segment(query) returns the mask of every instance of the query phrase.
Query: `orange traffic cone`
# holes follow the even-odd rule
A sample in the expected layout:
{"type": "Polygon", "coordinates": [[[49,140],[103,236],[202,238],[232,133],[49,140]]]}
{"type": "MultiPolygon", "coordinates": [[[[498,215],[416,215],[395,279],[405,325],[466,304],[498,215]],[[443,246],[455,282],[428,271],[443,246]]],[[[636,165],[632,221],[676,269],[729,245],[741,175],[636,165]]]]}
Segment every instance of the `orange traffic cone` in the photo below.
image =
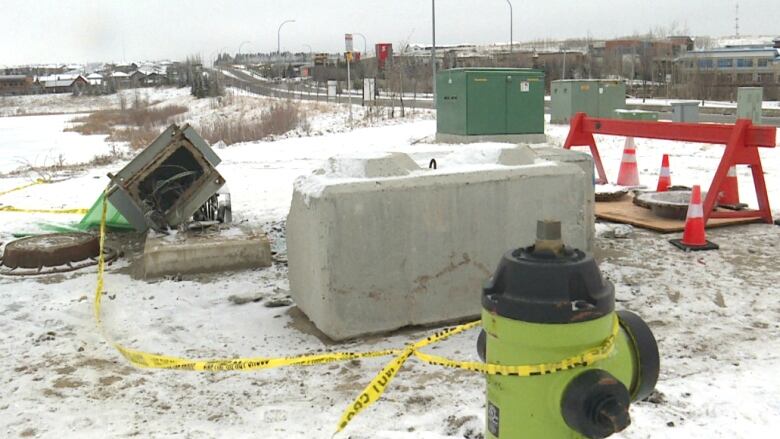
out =
{"type": "Polygon", "coordinates": [[[636,156],[636,147],[633,137],[627,137],[626,140],[622,159],[617,181],[617,185],[630,187],[639,186],[639,177],[636,156]]]}
{"type": "Polygon", "coordinates": [[[739,197],[738,180],[736,170],[736,166],[731,166],[721,190],[718,202],[719,205],[740,210],[748,206],[740,202],[739,197]]]}
{"type": "Polygon", "coordinates": [[[662,164],[660,172],[656,192],[666,192],[671,185],[669,158],[668,154],[664,154],[662,160],[662,164]]]}
{"type": "Polygon", "coordinates": [[[687,214],[685,227],[682,240],[676,239],[670,240],[671,243],[682,250],[708,250],[719,249],[718,245],[706,240],[705,229],[705,225],[703,215],[703,208],[701,196],[701,190],[699,185],[695,185],[693,188],[687,214]]]}

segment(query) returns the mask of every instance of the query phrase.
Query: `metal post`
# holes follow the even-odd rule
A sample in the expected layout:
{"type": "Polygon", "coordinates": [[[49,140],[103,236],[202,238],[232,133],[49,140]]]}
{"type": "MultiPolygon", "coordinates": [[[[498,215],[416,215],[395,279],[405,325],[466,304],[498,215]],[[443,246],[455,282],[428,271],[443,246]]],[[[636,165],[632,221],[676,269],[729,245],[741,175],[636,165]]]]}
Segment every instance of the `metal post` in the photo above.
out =
{"type": "Polygon", "coordinates": [[[352,105],[351,82],[350,66],[351,62],[351,52],[348,52],[347,61],[347,89],[348,95],[349,117],[349,121],[352,122],[352,105]]]}
{"type": "Polygon", "coordinates": [[[510,53],[514,52],[513,51],[513,8],[511,2],[508,0],[506,0],[509,6],[510,10],[510,53]]]}
{"type": "Polygon", "coordinates": [[[432,0],[432,46],[431,55],[432,75],[432,79],[433,101],[435,107],[436,99],[436,40],[435,17],[435,0],[432,0]]]}

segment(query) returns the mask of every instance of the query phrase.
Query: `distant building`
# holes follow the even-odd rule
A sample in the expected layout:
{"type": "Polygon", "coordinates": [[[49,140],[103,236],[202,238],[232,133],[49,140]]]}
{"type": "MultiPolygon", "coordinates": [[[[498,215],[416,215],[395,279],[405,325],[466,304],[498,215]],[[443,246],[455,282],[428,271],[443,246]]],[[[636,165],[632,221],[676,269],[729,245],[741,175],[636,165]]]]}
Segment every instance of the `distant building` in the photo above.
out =
{"type": "Polygon", "coordinates": [[[45,93],[72,93],[75,89],[89,85],[89,81],[83,76],[79,74],[63,74],[61,75],[54,75],[39,77],[37,81],[45,93]]]}
{"type": "Polygon", "coordinates": [[[116,71],[110,74],[111,79],[114,83],[117,89],[122,88],[129,88],[131,84],[130,75],[127,73],[120,71],[116,71]]]}
{"type": "Polygon", "coordinates": [[[90,74],[86,77],[90,85],[99,86],[103,85],[103,76],[100,74],[95,72],[90,74]]]}
{"type": "Polygon", "coordinates": [[[600,53],[606,65],[608,72],[632,80],[641,80],[659,83],[665,83],[671,81],[675,58],[680,56],[694,48],[693,40],[686,36],[676,36],[665,39],[631,38],[608,40],[604,42],[603,53],[600,53]]]}
{"type": "Polygon", "coordinates": [[[136,63],[131,63],[129,64],[119,64],[112,67],[112,70],[116,72],[120,72],[129,74],[134,71],[138,71],[139,67],[136,63]]]}
{"type": "Polygon", "coordinates": [[[148,86],[158,86],[167,84],[167,79],[166,75],[156,72],[152,72],[147,74],[142,81],[142,84],[148,86]]]}
{"type": "Polygon", "coordinates": [[[9,95],[15,95],[28,94],[33,91],[33,79],[31,76],[23,75],[0,75],[0,95],[6,96],[9,95]]]}
{"type": "Polygon", "coordinates": [[[128,75],[128,77],[132,85],[137,86],[138,86],[142,85],[147,75],[144,72],[137,70],[132,72],[128,75]]]}
{"type": "Polygon", "coordinates": [[[780,99],[780,37],[771,44],[740,46],[729,46],[721,48],[688,52],[676,59],[676,73],[675,82],[692,90],[702,98],[713,99],[734,99],[737,87],[750,86],[759,86],[764,88],[764,96],[768,99],[780,99]]]}

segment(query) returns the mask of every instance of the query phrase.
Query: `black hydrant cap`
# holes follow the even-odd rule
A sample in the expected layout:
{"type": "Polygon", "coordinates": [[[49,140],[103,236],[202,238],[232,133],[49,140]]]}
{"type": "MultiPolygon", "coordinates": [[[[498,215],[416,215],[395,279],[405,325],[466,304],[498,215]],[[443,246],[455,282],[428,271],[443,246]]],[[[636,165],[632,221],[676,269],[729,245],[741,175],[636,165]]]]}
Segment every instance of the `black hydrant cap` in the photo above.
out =
{"type": "Polygon", "coordinates": [[[483,307],[490,312],[511,319],[537,323],[564,323],[586,321],[602,317],[614,310],[614,286],[603,278],[591,254],[563,245],[560,222],[547,220],[537,222],[537,240],[533,246],[512,250],[504,255],[495,273],[484,285],[482,300],[483,307]]]}

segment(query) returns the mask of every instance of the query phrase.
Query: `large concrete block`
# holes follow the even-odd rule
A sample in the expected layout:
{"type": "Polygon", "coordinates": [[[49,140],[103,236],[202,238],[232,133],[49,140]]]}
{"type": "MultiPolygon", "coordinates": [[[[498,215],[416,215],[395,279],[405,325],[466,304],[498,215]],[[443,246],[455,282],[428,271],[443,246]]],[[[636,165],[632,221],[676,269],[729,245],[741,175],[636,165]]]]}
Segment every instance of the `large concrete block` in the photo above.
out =
{"type": "MultiPolygon", "coordinates": [[[[556,162],[572,164],[577,166],[585,173],[587,181],[592,183],[586,185],[583,189],[585,193],[586,204],[584,208],[586,217],[591,218],[595,218],[595,170],[593,158],[590,154],[580,151],[575,151],[547,145],[532,145],[533,151],[537,154],[539,158],[556,162]]],[[[592,243],[595,236],[595,226],[592,221],[590,226],[586,232],[586,242],[592,243]]]]}
{"type": "Polygon", "coordinates": [[[263,232],[235,227],[219,230],[178,232],[172,235],[162,235],[150,232],[146,239],[143,256],[144,277],[151,278],[176,274],[194,274],[253,268],[267,267],[271,265],[271,253],[269,241],[263,232]]]}
{"type": "MultiPolygon", "coordinates": [[[[287,224],[287,238],[291,294],[299,307],[326,335],[337,340],[392,330],[409,325],[430,324],[478,316],[480,309],[481,285],[491,274],[503,253],[512,248],[534,243],[537,219],[556,219],[563,222],[563,240],[575,246],[590,250],[593,236],[592,178],[576,165],[539,159],[526,145],[491,155],[493,162],[448,167],[440,165],[439,170],[413,169],[400,176],[366,178],[354,159],[346,159],[349,165],[339,166],[337,159],[327,166],[332,169],[350,169],[352,173],[320,171],[297,180],[287,224]],[[512,166],[501,165],[498,161],[510,161],[512,166]]],[[[401,154],[372,159],[409,162],[401,154]]],[[[438,161],[442,164],[455,163],[445,156],[438,161]]]]}

